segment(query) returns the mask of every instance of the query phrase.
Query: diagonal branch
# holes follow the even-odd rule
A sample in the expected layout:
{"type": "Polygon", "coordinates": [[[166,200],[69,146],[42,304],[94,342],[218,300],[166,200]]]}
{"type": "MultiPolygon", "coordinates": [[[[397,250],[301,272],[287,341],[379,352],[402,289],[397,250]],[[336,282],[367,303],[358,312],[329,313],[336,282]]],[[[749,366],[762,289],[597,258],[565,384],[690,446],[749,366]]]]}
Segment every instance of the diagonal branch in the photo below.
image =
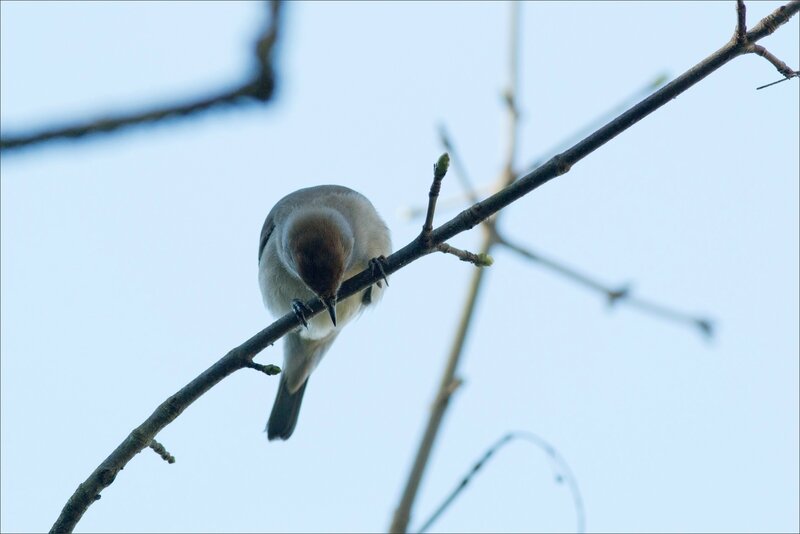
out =
{"type": "MultiPolygon", "coordinates": [[[[568,150],[554,157],[546,163],[497,193],[463,211],[455,217],[432,231],[427,248],[419,237],[387,258],[383,265],[386,275],[396,272],[409,264],[434,251],[438,245],[458,234],[470,229],[548,181],[567,172],[576,163],[601,146],[736,57],[745,53],[744,48],[732,41],[651,96],[632,108],[568,150]]],[[[232,373],[247,367],[256,355],[284,335],[300,326],[300,319],[293,313],[288,313],[228,353],[164,402],[139,426],[130,433],[123,441],[78,487],[68,501],[50,532],[71,532],[88,508],[105,488],[111,484],[121,469],[139,452],[148,446],[158,433],[202,395],[232,373]]],[[[760,25],[746,35],[752,43],[770,33],[800,11],[800,0],[796,0],[770,14],[770,32],[760,25]]],[[[368,287],[384,277],[384,273],[368,268],[344,283],[338,297],[343,299],[368,287]]],[[[316,298],[306,303],[310,310],[306,315],[307,319],[325,310],[324,304],[316,298]]],[[[483,273],[484,269],[476,269],[475,273],[483,273]]]]}
{"type": "Polygon", "coordinates": [[[58,139],[79,139],[91,134],[107,133],[131,126],[155,122],[171,118],[185,117],[226,105],[237,105],[247,102],[258,102],[265,103],[271,99],[274,87],[274,76],[272,68],[272,53],[278,34],[280,22],[280,0],[271,0],[269,4],[270,16],[264,30],[256,43],[255,52],[257,69],[244,83],[204,98],[193,99],[183,103],[163,105],[145,111],[125,113],[68,126],[49,129],[34,133],[3,136],[0,140],[0,147],[3,151],[14,150],[58,139]]]}

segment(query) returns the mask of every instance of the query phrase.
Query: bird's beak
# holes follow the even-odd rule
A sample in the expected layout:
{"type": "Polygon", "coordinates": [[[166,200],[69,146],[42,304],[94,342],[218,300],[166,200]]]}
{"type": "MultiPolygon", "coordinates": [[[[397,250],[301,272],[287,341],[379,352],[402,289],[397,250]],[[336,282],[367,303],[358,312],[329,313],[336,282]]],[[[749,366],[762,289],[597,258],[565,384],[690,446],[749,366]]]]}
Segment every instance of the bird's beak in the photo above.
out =
{"type": "Polygon", "coordinates": [[[321,299],[323,302],[329,313],[329,315],[334,326],[336,326],[336,312],[335,308],[336,302],[336,298],[335,296],[328,298],[321,299]]]}

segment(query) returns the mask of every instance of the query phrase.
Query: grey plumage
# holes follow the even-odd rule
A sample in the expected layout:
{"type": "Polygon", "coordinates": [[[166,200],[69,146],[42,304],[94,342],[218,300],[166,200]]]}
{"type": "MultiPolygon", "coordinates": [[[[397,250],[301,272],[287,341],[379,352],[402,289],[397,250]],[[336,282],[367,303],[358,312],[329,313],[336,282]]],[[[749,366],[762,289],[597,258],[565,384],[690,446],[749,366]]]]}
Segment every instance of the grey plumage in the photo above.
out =
{"type": "Polygon", "coordinates": [[[270,212],[263,225],[259,245],[259,282],[265,306],[277,317],[292,311],[292,300],[298,299],[304,302],[316,296],[328,302],[330,314],[319,314],[308,320],[308,328],[300,328],[284,337],[284,365],[276,398],[266,429],[269,439],[288,439],[294,431],[308,379],[344,326],[366,306],[380,298],[383,287],[379,284],[339,302],[335,300],[341,283],[369,266],[370,259],[391,254],[391,243],[388,229],[369,201],[362,195],[344,186],[326,185],[298,190],[281,199],[270,212]]]}

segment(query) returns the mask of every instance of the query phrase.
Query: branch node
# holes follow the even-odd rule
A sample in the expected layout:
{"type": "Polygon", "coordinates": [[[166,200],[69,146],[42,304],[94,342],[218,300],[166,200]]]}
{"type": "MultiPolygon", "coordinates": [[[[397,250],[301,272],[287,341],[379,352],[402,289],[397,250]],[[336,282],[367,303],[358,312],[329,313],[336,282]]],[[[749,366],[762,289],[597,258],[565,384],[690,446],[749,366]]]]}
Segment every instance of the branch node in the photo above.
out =
{"type": "Polygon", "coordinates": [[[619,301],[624,299],[628,297],[630,292],[630,286],[624,286],[615,290],[608,291],[607,295],[608,299],[608,304],[611,308],[619,301]]]}
{"type": "Polygon", "coordinates": [[[567,161],[563,156],[560,154],[553,157],[553,164],[555,168],[556,176],[560,176],[569,172],[571,169],[572,164],[567,161]]]}
{"type": "Polygon", "coordinates": [[[714,325],[712,321],[708,319],[704,318],[699,318],[695,320],[695,324],[704,336],[708,338],[713,338],[714,334],[714,325]]]}
{"type": "Polygon", "coordinates": [[[464,384],[464,380],[458,377],[454,377],[452,381],[447,385],[445,392],[448,397],[453,395],[457,389],[458,389],[464,384]]]}
{"type": "Polygon", "coordinates": [[[448,403],[453,394],[465,383],[461,378],[455,376],[448,382],[441,386],[431,405],[431,411],[436,411],[438,406],[448,403]]]}
{"type": "Polygon", "coordinates": [[[509,88],[503,92],[502,97],[503,101],[507,107],[514,119],[518,119],[520,115],[519,110],[517,106],[515,97],[511,88],[509,88]]]}
{"type": "Polygon", "coordinates": [[[176,463],[175,457],[170,454],[165,448],[162,444],[154,439],[153,438],[148,446],[165,461],[170,464],[176,463]]]}
{"type": "Polygon", "coordinates": [[[436,246],[437,250],[443,253],[455,255],[457,257],[462,261],[472,263],[478,267],[487,267],[492,265],[494,260],[488,253],[481,253],[477,254],[454,247],[446,243],[442,243],[436,246]]]}

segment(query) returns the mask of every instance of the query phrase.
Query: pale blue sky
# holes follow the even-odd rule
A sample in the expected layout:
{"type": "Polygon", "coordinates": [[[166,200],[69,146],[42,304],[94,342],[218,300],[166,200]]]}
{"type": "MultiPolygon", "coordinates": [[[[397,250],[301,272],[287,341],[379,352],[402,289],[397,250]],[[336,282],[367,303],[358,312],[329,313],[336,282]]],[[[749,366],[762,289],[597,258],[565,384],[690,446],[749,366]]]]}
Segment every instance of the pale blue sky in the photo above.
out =
{"type": "MultiPolygon", "coordinates": [[[[219,112],[74,143],[63,142],[2,156],[2,452],[0,531],[47,531],[76,487],[157,405],[225,353],[270,322],[258,292],[256,250],[262,220],[275,201],[294,189],[322,183],[344,184],[367,195],[388,222],[397,248],[416,236],[420,224],[398,214],[426,201],[432,163],[441,152],[435,126],[446,123],[476,183],[489,184],[499,171],[506,139],[500,94],[506,81],[507,3],[293,3],[288,5],[278,55],[278,90],[271,105],[219,112]]],[[[505,212],[501,225],[508,235],[615,285],[631,281],[638,295],[717,320],[718,336],[709,344],[694,331],[622,307],[609,312],[601,298],[503,250],[496,252],[459,375],[465,383],[454,397],[417,502],[412,526],[422,522],[489,444],[511,429],[534,432],[551,442],[569,462],[582,489],[589,531],[799,531],[798,294],[798,81],[754,91],[780,76],[763,58],[739,58],[505,212]]],[[[396,273],[381,305],[348,327],[311,379],[296,434],[287,443],[269,443],[262,432],[278,380],[250,371],[238,372],[208,393],[158,436],[178,461],[169,466],[148,450],[137,456],[78,524],[79,532],[380,531],[388,527],[432,400],[472,266],[434,254],[396,273]]],[[[259,3],[18,3],[2,2],[2,132],[6,133],[207,92],[237,80],[249,65],[251,44],[263,18],[259,3]]],[[[721,46],[734,31],[734,2],[562,3],[523,5],[520,98],[523,115],[518,164],[530,162],[661,73],[679,74],[721,46]]],[[[555,484],[545,455],[521,442],[497,455],[433,531],[571,531],[576,526],[567,487],[555,484]]],[[[797,18],[761,43],[797,69],[800,26],[797,18]]],[[[780,5],[775,2],[749,2],[750,24],[780,5]]],[[[476,249],[478,229],[453,240],[454,245],[476,249]]],[[[281,363],[280,345],[262,352],[257,362],[281,363]]],[[[452,175],[445,180],[444,197],[461,192],[452,175]]],[[[439,224],[456,213],[439,210],[439,224]]]]}

